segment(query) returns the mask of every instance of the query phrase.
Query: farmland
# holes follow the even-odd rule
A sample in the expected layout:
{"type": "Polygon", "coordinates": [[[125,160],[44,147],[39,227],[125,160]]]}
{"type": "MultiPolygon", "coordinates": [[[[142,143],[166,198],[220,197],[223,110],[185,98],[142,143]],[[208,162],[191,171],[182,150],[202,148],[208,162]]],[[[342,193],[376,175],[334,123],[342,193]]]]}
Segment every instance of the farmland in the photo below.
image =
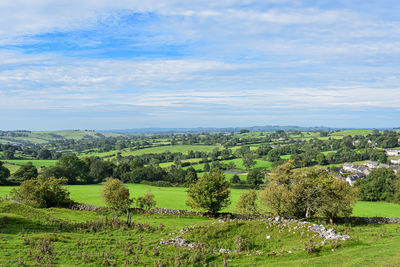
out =
{"type": "Polygon", "coordinates": [[[58,160],[5,160],[4,162],[15,165],[23,165],[28,163],[32,163],[33,166],[38,167],[48,167],[56,165],[57,161],[58,160]]]}
{"type": "Polygon", "coordinates": [[[69,130],[63,130],[59,131],[13,131],[9,133],[5,132],[0,136],[0,142],[5,144],[9,143],[26,144],[24,143],[43,144],[48,143],[52,141],[57,141],[65,139],[77,140],[88,139],[104,138],[109,137],[116,137],[121,136],[120,134],[108,133],[101,133],[93,131],[69,130]]]}
{"type": "MultiPolygon", "coordinates": [[[[222,266],[224,261],[224,255],[213,251],[221,248],[237,251],[238,242],[243,242],[245,253],[232,252],[225,255],[225,263],[229,266],[275,266],[282,265],[308,266],[312,265],[371,266],[382,264],[395,265],[400,263],[397,256],[400,238],[400,225],[362,224],[340,224],[333,226],[338,232],[349,233],[352,239],[337,243],[327,242],[308,255],[305,245],[311,239],[316,242],[322,241],[315,235],[284,231],[273,227],[268,231],[260,221],[221,223],[212,218],[180,215],[133,215],[134,225],[130,226],[124,223],[125,216],[112,210],[98,212],[78,211],[59,208],[41,209],[0,200],[0,212],[1,236],[8,248],[0,251],[0,265],[42,265],[50,259],[54,265],[72,266],[125,265],[154,266],[154,261],[166,263],[170,266],[196,266],[205,262],[210,266],[222,266]],[[181,236],[192,242],[204,243],[204,249],[196,251],[170,246],[159,246],[161,239],[165,240],[185,226],[197,226],[181,236]],[[83,222],[104,227],[93,231],[85,228],[83,222]],[[40,258],[41,245],[54,252],[40,258]],[[365,251],[375,256],[365,258],[365,251]],[[114,227],[106,224],[113,219],[114,227]],[[114,216],[119,216],[120,221],[115,221],[114,216]],[[267,235],[273,238],[266,240],[267,235]]],[[[352,130],[326,133],[305,131],[269,133],[254,132],[227,134],[171,134],[152,136],[101,135],[88,131],[68,131],[45,142],[38,140],[35,145],[27,144],[2,146],[1,157],[12,157],[3,160],[4,166],[12,172],[9,182],[20,182],[12,176],[19,167],[31,161],[41,175],[66,175],[68,185],[64,185],[73,201],[96,206],[107,206],[100,194],[103,179],[110,176],[123,180],[131,195],[135,199],[151,191],[156,202],[155,207],[199,211],[186,204],[188,187],[214,167],[223,171],[226,180],[231,181],[236,174],[240,179],[231,184],[230,205],[219,211],[236,213],[241,212],[236,206],[240,196],[249,190],[240,188],[258,188],[249,175],[260,177],[262,187],[268,183],[272,169],[292,159],[297,168],[309,169],[322,167],[331,171],[338,171],[345,161],[362,164],[371,156],[382,155],[384,146],[391,137],[382,133],[352,130]],[[358,135],[360,145],[355,146],[351,135],[358,135]],[[376,142],[377,147],[369,147],[368,138],[376,142]]],[[[400,205],[382,201],[356,201],[351,216],[374,217],[400,217],[400,205]]],[[[256,203],[261,213],[268,214],[274,210],[257,199],[256,203]]],[[[0,186],[0,197],[9,196],[14,186],[0,186]]],[[[42,132],[42,137],[50,133],[42,132]]],[[[38,138],[36,134],[28,138],[38,138]]]]}
{"type": "MultiPolygon", "coordinates": [[[[186,204],[186,195],[187,188],[181,187],[158,187],[140,184],[126,184],[134,197],[141,196],[145,194],[149,190],[155,195],[155,199],[157,202],[157,207],[173,209],[190,209],[186,204]]],[[[381,202],[358,201],[354,207],[353,216],[368,217],[400,217],[400,205],[391,203],[381,202]]],[[[70,185],[65,187],[71,192],[71,199],[77,202],[97,206],[105,206],[105,204],[100,196],[101,185],[70,185]]],[[[247,191],[243,189],[231,189],[231,205],[225,211],[235,212],[235,206],[241,194],[247,191]]],[[[9,196],[9,192],[16,187],[6,186],[2,186],[0,189],[0,197],[9,196]]]]}

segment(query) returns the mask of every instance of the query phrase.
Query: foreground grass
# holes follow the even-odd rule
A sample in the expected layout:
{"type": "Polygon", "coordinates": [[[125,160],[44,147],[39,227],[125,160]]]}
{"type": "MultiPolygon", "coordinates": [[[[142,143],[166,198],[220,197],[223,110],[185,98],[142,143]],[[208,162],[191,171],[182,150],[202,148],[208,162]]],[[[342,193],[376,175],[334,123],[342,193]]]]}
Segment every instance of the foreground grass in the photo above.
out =
{"type": "MultiPolygon", "coordinates": [[[[151,190],[155,196],[157,203],[157,207],[176,209],[190,209],[186,204],[186,192],[187,188],[179,187],[158,187],[140,184],[125,184],[130,190],[132,196],[136,197],[144,195],[149,190],[151,190]]],[[[354,207],[352,216],[371,217],[400,217],[400,205],[391,203],[381,202],[376,202],[358,201],[354,207]]],[[[70,185],[65,187],[67,187],[71,194],[71,199],[77,202],[98,206],[105,206],[105,204],[100,196],[101,185],[70,185]]],[[[231,189],[231,205],[226,209],[224,211],[234,212],[236,204],[241,194],[248,190],[243,189],[231,189]]],[[[14,187],[8,186],[0,186],[0,197],[6,197],[14,187]]]]}
{"type": "Polygon", "coordinates": [[[307,242],[312,239],[319,244],[321,239],[306,230],[294,231],[292,226],[281,229],[274,226],[267,228],[265,223],[258,221],[244,222],[236,221],[223,223],[203,217],[187,216],[133,215],[134,223],[142,223],[145,227],[126,228],[123,224],[99,228],[94,227],[95,223],[87,223],[80,226],[75,223],[90,221],[104,222],[106,216],[110,221],[113,214],[109,212],[101,213],[60,209],[37,209],[21,204],[0,200],[0,266],[44,266],[50,263],[57,266],[157,266],[154,262],[162,263],[166,266],[223,266],[223,255],[212,251],[221,248],[229,249],[233,252],[225,256],[228,266],[396,266],[400,263],[400,226],[379,224],[362,225],[358,224],[333,226],[337,231],[349,234],[352,238],[348,241],[327,243],[322,247],[318,247],[315,253],[307,254],[304,249],[307,242]],[[159,246],[159,242],[175,236],[182,227],[197,225],[197,227],[181,236],[191,242],[201,242],[200,248],[193,250],[166,245],[159,246]],[[243,253],[235,253],[239,236],[243,241],[243,253]],[[263,252],[258,257],[256,251],[263,252]],[[94,225],[88,228],[83,225],[94,225]]]}

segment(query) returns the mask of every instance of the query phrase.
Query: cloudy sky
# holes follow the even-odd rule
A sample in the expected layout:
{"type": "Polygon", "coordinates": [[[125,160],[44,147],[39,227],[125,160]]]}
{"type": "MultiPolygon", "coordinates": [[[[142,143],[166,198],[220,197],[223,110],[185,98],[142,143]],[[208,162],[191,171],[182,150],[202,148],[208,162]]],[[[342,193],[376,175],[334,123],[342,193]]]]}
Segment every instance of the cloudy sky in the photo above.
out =
{"type": "Polygon", "coordinates": [[[283,125],[348,127],[400,127],[400,1],[396,0],[287,0],[236,1],[232,0],[204,1],[170,0],[157,1],[115,0],[1,0],[0,5],[0,129],[118,129],[152,127],[169,127],[283,125]]]}

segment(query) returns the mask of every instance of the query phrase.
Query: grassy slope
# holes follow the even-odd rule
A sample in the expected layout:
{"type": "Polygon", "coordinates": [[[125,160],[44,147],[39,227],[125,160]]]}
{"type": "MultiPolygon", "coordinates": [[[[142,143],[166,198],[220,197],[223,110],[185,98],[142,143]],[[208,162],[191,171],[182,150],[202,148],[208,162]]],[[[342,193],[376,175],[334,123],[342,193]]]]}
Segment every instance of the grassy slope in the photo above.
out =
{"type": "MultiPolygon", "coordinates": [[[[0,137],[0,141],[3,143],[14,142],[18,143],[19,142],[29,142],[41,144],[51,141],[59,140],[60,138],[53,135],[61,136],[61,138],[79,140],[86,138],[100,138],[96,135],[97,132],[88,131],[68,130],[63,130],[61,131],[41,131],[23,132],[29,136],[19,137],[0,137]]],[[[107,133],[100,133],[106,137],[112,137],[121,136],[121,134],[107,133]]]]}
{"type": "Polygon", "coordinates": [[[11,174],[15,173],[19,168],[20,166],[10,164],[6,163],[3,163],[3,166],[9,169],[11,174]]]}
{"type": "MultiPolygon", "coordinates": [[[[0,218],[7,216],[7,223],[0,228],[1,243],[0,256],[0,266],[17,266],[19,261],[23,260],[24,264],[29,266],[38,265],[29,255],[31,250],[29,242],[45,239],[52,240],[52,245],[56,252],[55,265],[68,266],[101,266],[106,256],[112,263],[117,259],[116,266],[123,266],[126,259],[132,264],[133,260],[138,259],[137,266],[153,266],[155,260],[170,258],[172,265],[179,257],[182,266],[191,266],[183,262],[183,255],[193,258],[200,255],[195,252],[189,252],[169,246],[161,246],[159,250],[160,256],[154,254],[153,248],[159,244],[159,239],[170,239],[169,233],[175,232],[185,226],[197,225],[201,227],[182,235],[192,242],[200,240],[207,246],[217,248],[225,246],[233,249],[235,245],[235,237],[239,235],[245,238],[251,238],[254,246],[266,253],[271,251],[292,250],[292,254],[272,256],[237,255],[233,254],[227,256],[228,266],[398,266],[400,262],[400,226],[376,224],[366,225],[338,226],[338,231],[349,233],[353,240],[344,242],[332,253],[329,243],[317,254],[309,255],[304,252],[304,244],[310,237],[307,233],[303,236],[298,233],[280,232],[274,227],[267,229],[259,222],[219,223],[215,220],[202,217],[185,216],[133,215],[133,221],[147,223],[155,227],[161,223],[165,226],[165,230],[157,230],[150,232],[135,230],[111,229],[93,232],[79,230],[67,231],[58,229],[57,224],[46,219],[67,219],[73,222],[81,222],[99,219],[103,216],[95,212],[76,211],[61,209],[36,209],[19,204],[0,200],[0,218]],[[133,253],[126,253],[129,243],[133,243],[133,253]],[[143,238],[142,244],[139,248],[139,238],[143,238]],[[270,235],[272,239],[266,240],[265,235],[270,235]]],[[[217,254],[207,256],[208,264],[212,266],[222,266],[223,257],[217,254]]],[[[33,248],[33,255],[38,252],[33,248]]]]}

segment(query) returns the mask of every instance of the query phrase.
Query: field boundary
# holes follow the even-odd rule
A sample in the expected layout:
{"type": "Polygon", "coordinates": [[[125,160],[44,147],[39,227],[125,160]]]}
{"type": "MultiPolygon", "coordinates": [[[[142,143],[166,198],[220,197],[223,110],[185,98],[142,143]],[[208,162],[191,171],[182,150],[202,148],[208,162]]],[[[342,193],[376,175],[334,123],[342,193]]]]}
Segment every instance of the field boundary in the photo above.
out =
{"type": "MultiPolygon", "coordinates": [[[[208,213],[192,211],[181,209],[155,208],[150,210],[146,210],[138,208],[133,208],[129,210],[134,214],[145,214],[168,215],[176,215],[197,216],[230,219],[250,220],[271,218],[273,216],[259,215],[250,215],[231,213],[219,213],[214,216],[208,213]]],[[[342,217],[335,220],[336,222],[345,223],[372,223],[395,224],[400,224],[400,217],[342,217]]],[[[108,209],[107,207],[95,206],[84,204],[74,203],[70,208],[75,210],[94,211],[98,211],[104,209],[108,209]]],[[[326,221],[326,218],[315,218],[322,221],[326,221]]]]}

